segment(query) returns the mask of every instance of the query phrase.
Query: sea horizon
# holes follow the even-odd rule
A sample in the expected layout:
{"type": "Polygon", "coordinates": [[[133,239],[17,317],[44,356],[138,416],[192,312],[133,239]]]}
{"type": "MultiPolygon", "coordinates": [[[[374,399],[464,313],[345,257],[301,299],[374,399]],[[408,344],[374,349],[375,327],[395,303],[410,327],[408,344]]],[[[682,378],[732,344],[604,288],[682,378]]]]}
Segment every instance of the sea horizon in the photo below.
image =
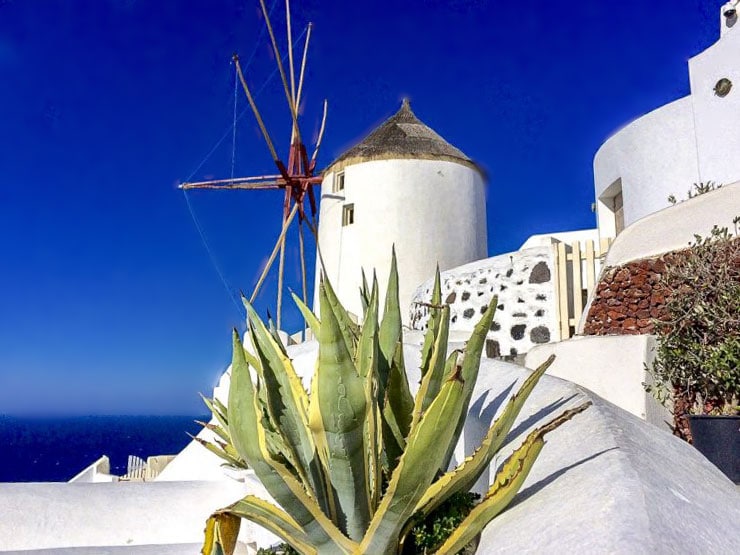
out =
{"type": "Polygon", "coordinates": [[[206,421],[211,417],[203,414],[189,415],[118,415],[112,414],[56,415],[36,413],[16,415],[0,413],[0,482],[66,482],[103,455],[109,456],[111,464],[111,472],[118,475],[125,474],[129,455],[134,455],[143,458],[156,455],[173,455],[179,453],[190,441],[188,434],[195,434],[201,429],[195,420],[206,421]]]}

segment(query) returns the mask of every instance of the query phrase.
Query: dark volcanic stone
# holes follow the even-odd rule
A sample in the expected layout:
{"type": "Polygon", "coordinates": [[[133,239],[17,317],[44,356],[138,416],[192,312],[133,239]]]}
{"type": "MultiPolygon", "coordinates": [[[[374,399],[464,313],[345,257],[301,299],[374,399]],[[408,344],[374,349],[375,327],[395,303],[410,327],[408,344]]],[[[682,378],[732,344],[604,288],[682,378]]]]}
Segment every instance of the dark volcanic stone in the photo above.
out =
{"type": "Polygon", "coordinates": [[[537,294],[536,296],[536,300],[543,301],[547,300],[547,296],[544,294],[537,294]]]}
{"type": "Polygon", "coordinates": [[[521,340],[524,336],[526,328],[526,324],[519,324],[512,327],[510,331],[511,335],[514,340],[521,340]]]}
{"type": "Polygon", "coordinates": [[[544,326],[539,326],[532,329],[530,333],[530,338],[533,343],[546,343],[550,341],[550,333],[548,328],[544,326]]]}
{"type": "Polygon", "coordinates": [[[501,328],[500,324],[495,321],[493,321],[490,327],[490,330],[493,331],[499,331],[501,328]]]}
{"type": "Polygon", "coordinates": [[[535,314],[536,317],[540,317],[544,316],[544,310],[542,309],[540,309],[536,311],[535,314]]]}
{"type": "Polygon", "coordinates": [[[509,269],[506,273],[506,277],[511,277],[511,276],[513,273],[513,269],[509,269]]]}
{"type": "Polygon", "coordinates": [[[486,352],[486,356],[489,358],[493,358],[500,357],[500,346],[497,340],[487,339],[485,344],[486,352]]]}
{"type": "Polygon", "coordinates": [[[468,291],[464,291],[462,294],[461,299],[463,301],[465,301],[469,299],[470,298],[470,294],[468,291]]]}
{"type": "Polygon", "coordinates": [[[551,277],[551,273],[549,268],[546,262],[542,261],[536,264],[530,273],[529,282],[534,284],[543,283],[550,281],[551,277]]]}
{"type": "Polygon", "coordinates": [[[463,313],[463,317],[467,319],[469,319],[473,317],[475,313],[475,310],[472,308],[467,308],[463,313]]]}

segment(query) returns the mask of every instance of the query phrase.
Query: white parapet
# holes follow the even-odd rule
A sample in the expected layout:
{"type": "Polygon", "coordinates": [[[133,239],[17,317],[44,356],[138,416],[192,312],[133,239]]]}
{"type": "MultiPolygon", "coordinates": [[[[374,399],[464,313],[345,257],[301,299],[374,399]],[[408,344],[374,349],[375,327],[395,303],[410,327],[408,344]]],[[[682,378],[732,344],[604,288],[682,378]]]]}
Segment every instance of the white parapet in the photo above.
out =
{"type": "Polygon", "coordinates": [[[707,236],[715,225],[734,230],[733,218],[740,216],[740,182],[736,182],[665,208],[641,219],[625,229],[613,242],[605,260],[605,267],[619,266],[628,262],[686,248],[695,240],[695,235],[707,236]]]}
{"type": "Polygon", "coordinates": [[[586,388],[610,402],[642,419],[665,429],[666,423],[671,421],[671,417],[667,409],[661,406],[645,389],[643,385],[651,379],[646,369],[652,364],[655,354],[655,337],[645,335],[622,335],[620,336],[578,336],[566,341],[538,346],[528,351],[524,364],[531,369],[537,367],[553,354],[557,357],[547,373],[572,382],[586,388]]]}
{"type": "Polygon", "coordinates": [[[89,483],[112,482],[117,481],[118,477],[111,474],[110,471],[110,458],[104,455],[98,459],[69,480],[69,483],[89,483]]]}

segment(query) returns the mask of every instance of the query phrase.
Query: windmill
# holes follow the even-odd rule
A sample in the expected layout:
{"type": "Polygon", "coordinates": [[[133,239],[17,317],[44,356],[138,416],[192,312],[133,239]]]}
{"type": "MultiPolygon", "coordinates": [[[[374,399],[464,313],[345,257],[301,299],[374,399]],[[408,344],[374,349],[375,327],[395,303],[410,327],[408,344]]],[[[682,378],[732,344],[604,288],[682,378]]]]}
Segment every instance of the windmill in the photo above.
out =
{"type": "Polygon", "coordinates": [[[317,140],[310,158],[302,138],[298,121],[298,109],[302,95],[307,57],[312,27],[309,22],[304,45],[298,81],[296,85],[290,10],[290,0],[285,0],[288,61],[288,71],[287,75],[264,0],[259,0],[293,123],[287,165],[279,156],[259,110],[241,67],[238,55],[234,53],[233,60],[237,75],[277,170],[278,174],[182,183],[179,188],[183,190],[199,189],[222,190],[264,190],[277,189],[283,191],[282,230],[250,297],[250,302],[254,302],[275,260],[279,256],[276,327],[281,328],[282,305],[286,242],[287,233],[297,214],[303,302],[307,304],[307,289],[303,224],[307,225],[315,238],[317,209],[313,186],[321,183],[321,175],[315,175],[316,161],[324,133],[328,103],[324,101],[321,124],[317,140]],[[310,219],[306,210],[306,199],[310,210],[310,219]]]}

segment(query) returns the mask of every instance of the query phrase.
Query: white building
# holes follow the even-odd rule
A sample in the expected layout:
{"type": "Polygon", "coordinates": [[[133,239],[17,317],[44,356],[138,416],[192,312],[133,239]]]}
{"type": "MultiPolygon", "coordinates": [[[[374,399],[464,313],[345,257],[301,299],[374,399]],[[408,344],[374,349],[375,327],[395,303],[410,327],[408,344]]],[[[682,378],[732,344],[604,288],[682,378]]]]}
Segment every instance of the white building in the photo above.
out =
{"type": "Polygon", "coordinates": [[[625,227],[650,214],[667,207],[669,194],[681,200],[694,183],[707,182],[726,184],[740,181],[740,60],[740,25],[733,1],[721,9],[721,37],[717,42],[688,61],[691,94],[659,108],[637,119],[619,131],[602,145],[594,160],[595,192],[599,233],[601,237],[613,237],[625,227]]]}
{"type": "MultiPolygon", "coordinates": [[[[401,307],[408,307],[416,287],[434,273],[437,264],[444,270],[487,257],[486,205],[483,173],[468,157],[419,120],[405,99],[400,110],[371,133],[360,143],[343,154],[326,169],[322,183],[318,245],[327,277],[335,288],[339,298],[352,313],[361,314],[359,293],[362,269],[371,280],[373,270],[377,271],[380,283],[384,285],[390,268],[391,250],[394,243],[399,265],[401,307]]],[[[317,255],[317,286],[322,264],[317,255]]]]}

